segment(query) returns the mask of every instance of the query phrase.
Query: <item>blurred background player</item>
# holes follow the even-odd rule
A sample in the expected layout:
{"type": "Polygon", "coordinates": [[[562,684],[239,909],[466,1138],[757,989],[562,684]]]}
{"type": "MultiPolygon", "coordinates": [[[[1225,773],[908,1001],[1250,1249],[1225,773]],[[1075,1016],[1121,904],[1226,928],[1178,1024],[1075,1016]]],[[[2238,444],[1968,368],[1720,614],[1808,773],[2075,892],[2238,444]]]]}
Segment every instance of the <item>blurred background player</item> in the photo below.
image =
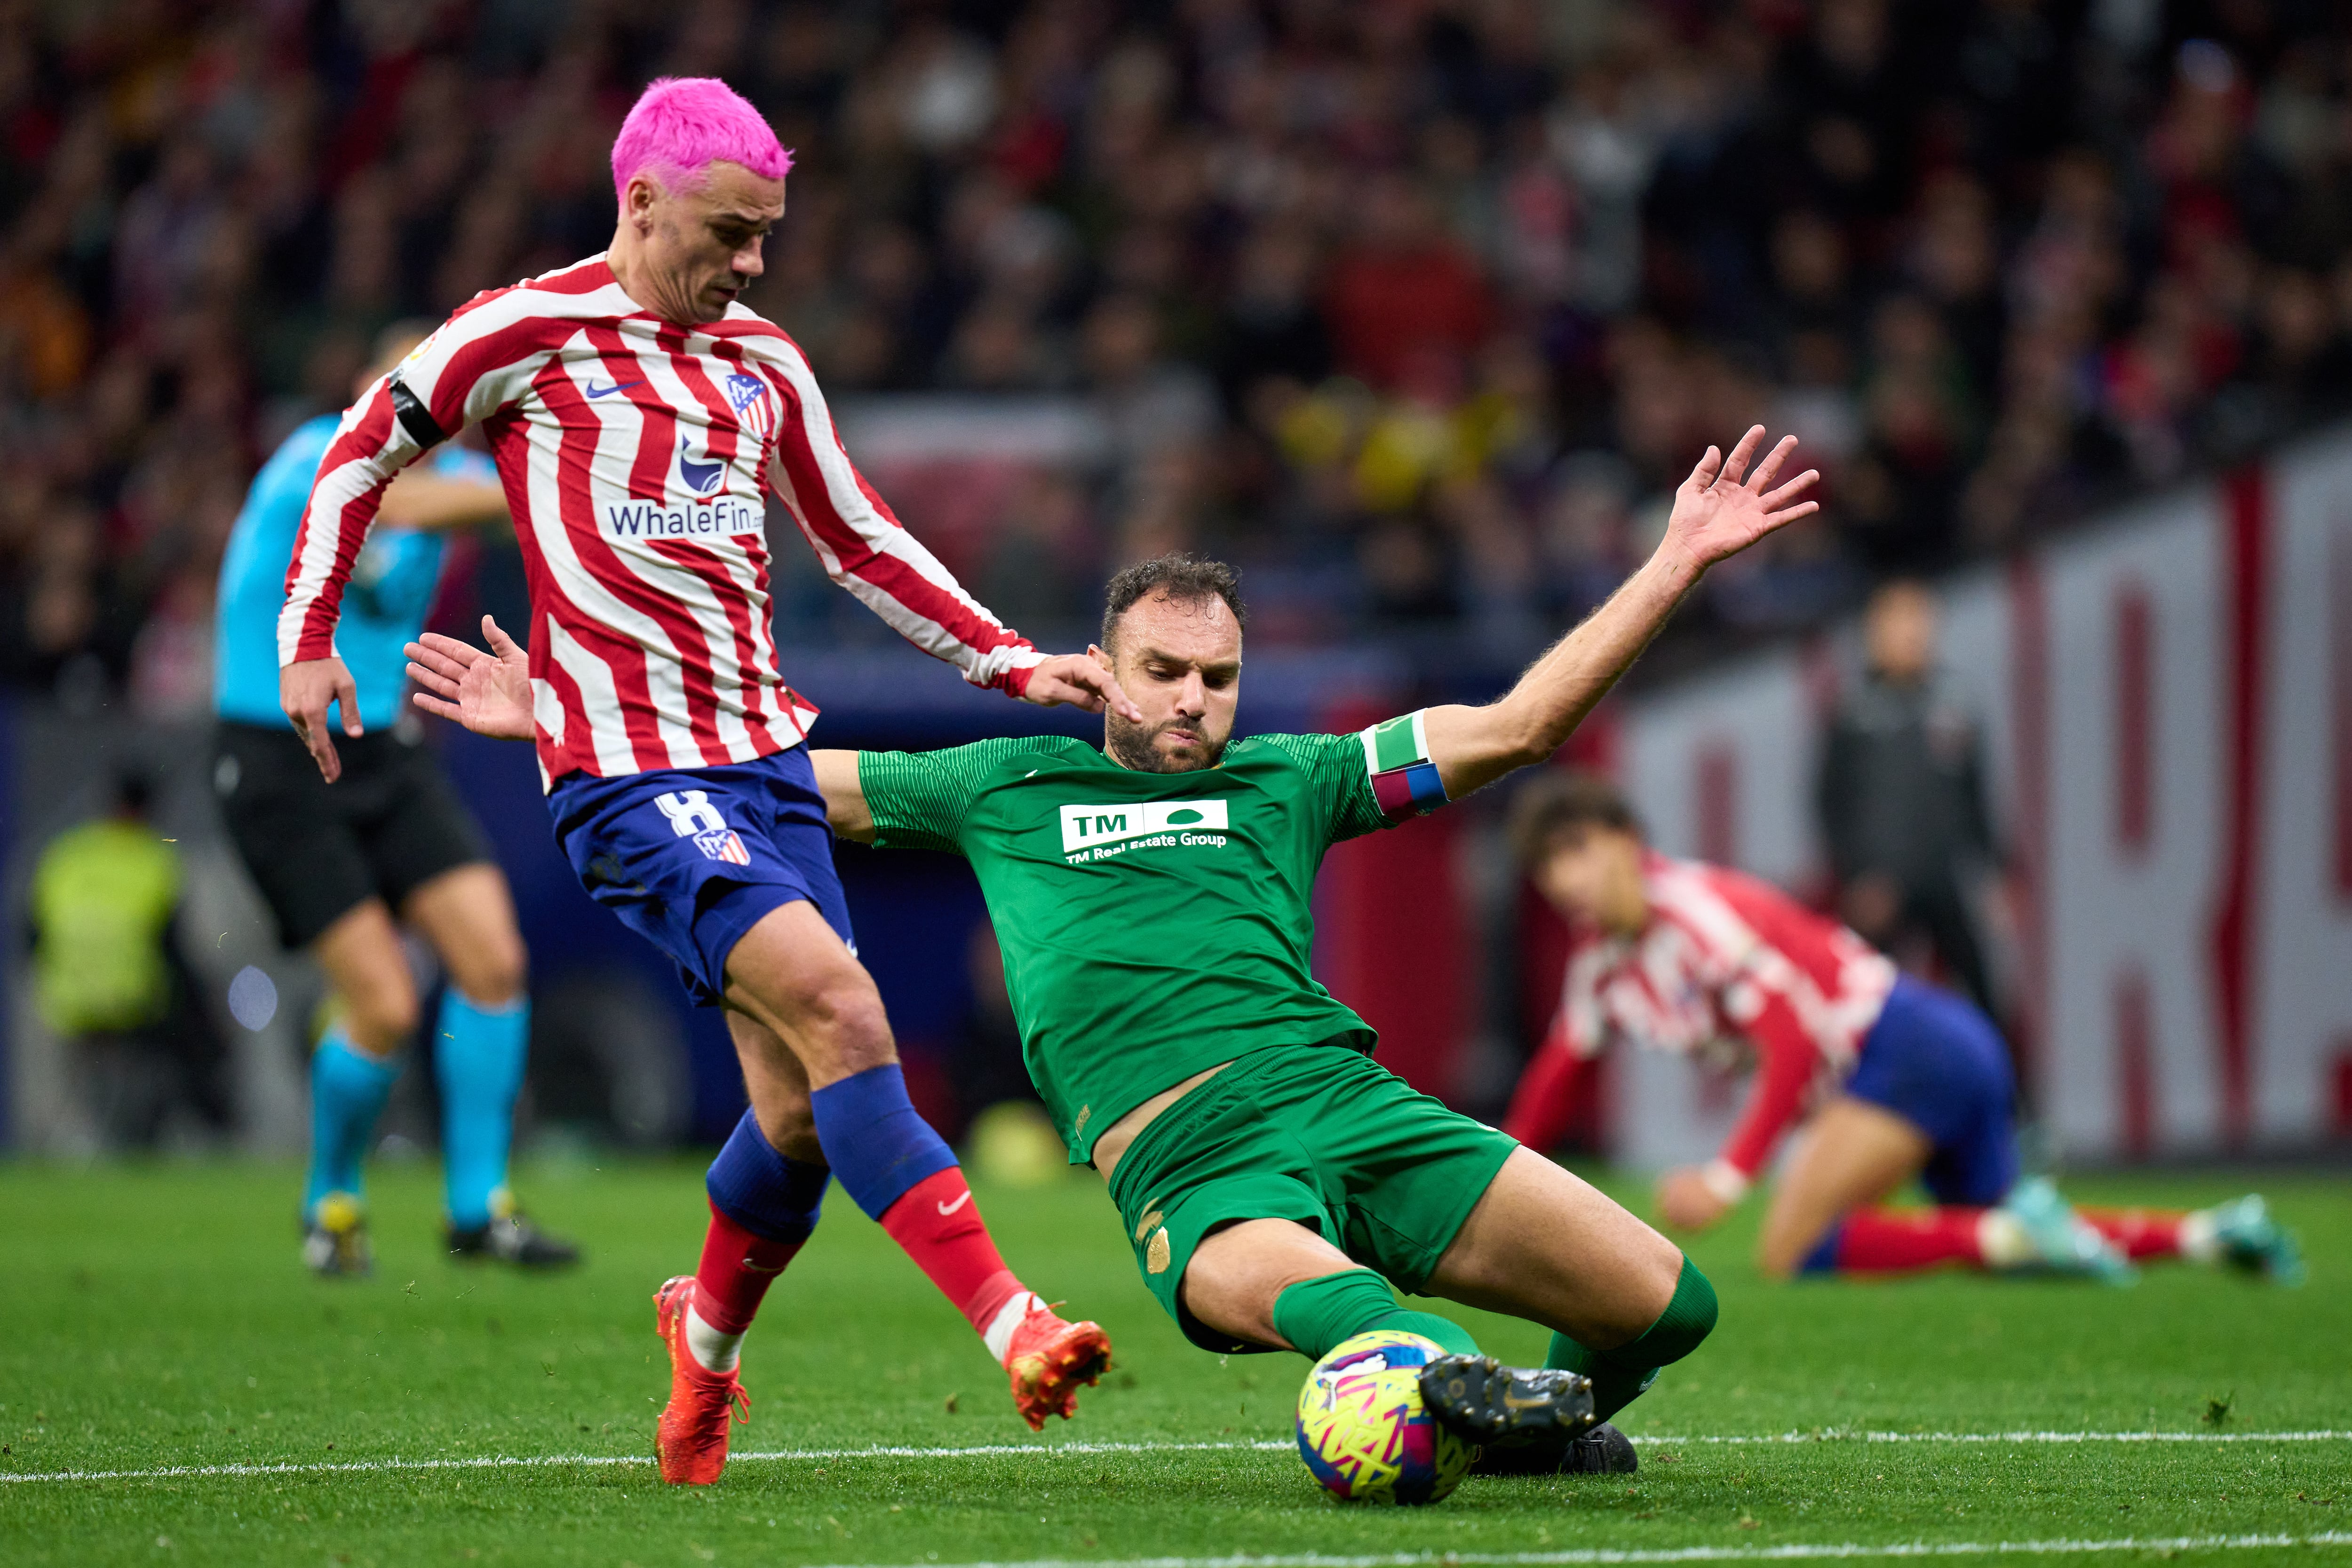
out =
{"type": "Polygon", "coordinates": [[[980,1333],[1030,1426],[1074,1414],[1076,1390],[1108,1365],[1109,1342],[1097,1324],[1064,1322],[1003,1264],[950,1149],[912,1107],[876,984],[859,962],[803,738],[817,710],[782,682],[769,627],[768,495],[783,501],[832,576],[909,640],[980,684],[1041,704],[1127,705],[1108,674],[1081,655],[1048,658],[980,607],[890,514],[849,464],[808,363],[787,336],[737,299],[763,271],[762,247],[784,211],[790,157],[759,111],[716,78],[655,79],[632,106],[609,153],[619,216],[607,251],[468,302],[350,410],[327,451],[298,538],[278,636],[280,700],[330,782],[341,767],[327,710],[341,697],[345,738],[362,733],[333,636],[356,552],[397,474],[467,424],[484,423],[500,474],[530,507],[517,528],[531,586],[530,725],[559,842],[589,893],[674,960],[697,1002],[724,1007],[751,1104],[709,1170],[710,1216],[700,1267],[656,1291],[656,1326],[671,1353],[672,1392],[656,1433],[663,1478],[675,1484],[715,1482],[724,1467],[741,1339],[771,1284],[811,1234],[829,1175],[895,1238],[980,1333]]]}
{"type": "Polygon", "coordinates": [[[116,774],[106,815],[62,832],[45,847],[33,870],[28,900],[35,997],[42,1020],[71,1051],[71,1071],[101,1147],[147,1149],[158,1144],[174,1111],[184,1107],[209,1131],[226,1131],[231,1122],[222,1041],[201,1006],[175,931],[184,891],[184,868],[176,845],[160,837],[148,817],[152,786],[147,771],[133,764],[116,774]]]}
{"type": "Polygon", "coordinates": [[[1864,681],[1842,701],[1825,739],[1816,796],[1819,821],[1840,891],[1840,909],[1848,926],[1882,952],[1896,952],[1914,936],[1923,938],[1955,985],[1988,1016],[1999,1016],[1970,899],[1995,858],[1978,723],[1937,682],[1939,606],[1930,587],[1916,580],[1897,579],[1874,593],[1864,617],[1865,668],[1864,681]]]}
{"type": "MultiPolygon", "coordinates": [[[[431,1050],[441,1102],[448,1251],[542,1268],[576,1262],[576,1248],[541,1231],[515,1205],[507,1184],[513,1108],[524,1078],[530,1022],[525,955],[506,880],[404,705],[405,642],[421,632],[439,580],[447,529],[506,524],[506,498],[488,459],[454,446],[394,485],[384,499],[383,523],[355,555],[337,643],[352,673],[342,698],[369,732],[350,739],[344,777],[330,786],[278,706],[277,625],[305,503],[340,420],[326,415],[299,425],[258,473],[225,552],[217,604],[215,791],[231,839],[278,921],[282,942],[310,951],[327,975],[334,1014],[311,1057],[311,1148],[302,1208],[304,1261],[320,1274],[362,1274],[370,1268],[361,1167],[419,1016],[420,997],[400,932],[405,924],[433,947],[446,977],[431,1050]]],[[[425,338],[429,323],[389,327],[354,394],[361,396],[425,338]]]]}
{"type": "Polygon", "coordinates": [[[2303,1277],[2296,1246],[2254,1194],[2196,1212],[2074,1210],[2044,1178],[2021,1178],[2012,1124],[2014,1081],[2008,1052],[1994,1024],[1968,1000],[1905,974],[1853,932],[1751,876],[1651,852],[1633,810],[1612,786],[1591,775],[1557,774],[1530,782],[1513,803],[1511,837],[1534,882],[1575,931],[1559,1018],[1516,1092],[1503,1128],[1535,1149],[1552,1147],[1592,1084],[1591,1061],[1616,1039],[1724,1064],[1749,1058],[1756,1068],[1746,1107],[1718,1155],[1703,1167],[1673,1170],[1659,1182],[1658,1210],[1670,1226],[1704,1229],[1729,1212],[1759,1176],[1784,1136],[1796,1132],[1761,1227],[1757,1259],[1766,1274],[1895,1272],[1949,1263],[1994,1270],[2053,1269],[2127,1283],[2136,1259],[2167,1257],[2236,1266],[2287,1284],[2303,1277]],[[1922,1210],[1881,1206],[1916,1176],[1937,1204],[1922,1210]]]}

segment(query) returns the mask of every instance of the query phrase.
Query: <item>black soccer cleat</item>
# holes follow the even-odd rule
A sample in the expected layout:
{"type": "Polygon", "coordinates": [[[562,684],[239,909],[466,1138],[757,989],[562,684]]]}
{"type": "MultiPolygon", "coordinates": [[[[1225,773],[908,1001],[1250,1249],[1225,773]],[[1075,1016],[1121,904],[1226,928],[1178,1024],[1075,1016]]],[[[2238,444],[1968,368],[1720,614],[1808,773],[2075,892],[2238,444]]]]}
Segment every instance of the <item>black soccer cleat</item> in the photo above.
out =
{"type": "Polygon", "coordinates": [[[544,1270],[566,1268],[578,1263],[581,1255],[578,1247],[544,1233],[518,1210],[510,1210],[477,1227],[450,1227],[446,1234],[449,1256],[469,1261],[488,1259],[509,1263],[526,1269],[544,1270]]]}
{"type": "Polygon", "coordinates": [[[1564,1436],[1549,1433],[1514,1447],[1486,1446],[1469,1472],[1473,1476],[1538,1476],[1585,1474],[1633,1474],[1639,1469],[1635,1450],[1624,1434],[1612,1424],[1601,1423],[1582,1433],[1564,1436]]]}
{"type": "Polygon", "coordinates": [[[1565,1370],[1509,1368],[1490,1356],[1446,1355],[1426,1364],[1418,1379],[1424,1405],[1439,1422],[1465,1440],[1488,1447],[1513,1448],[1548,1436],[1569,1439],[1591,1427],[1595,1420],[1590,1379],[1565,1370]]]}

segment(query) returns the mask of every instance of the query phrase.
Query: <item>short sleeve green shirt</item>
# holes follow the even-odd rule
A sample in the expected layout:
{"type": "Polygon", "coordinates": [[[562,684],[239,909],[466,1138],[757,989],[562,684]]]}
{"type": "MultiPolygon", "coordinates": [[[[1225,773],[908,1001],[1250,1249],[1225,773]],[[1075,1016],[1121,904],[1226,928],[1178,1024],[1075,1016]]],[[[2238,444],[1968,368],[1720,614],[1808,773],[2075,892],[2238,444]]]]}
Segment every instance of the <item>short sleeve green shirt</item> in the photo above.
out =
{"type": "Polygon", "coordinates": [[[1310,971],[1312,884],[1330,845],[1371,831],[1440,800],[1412,714],[1357,735],[1263,735],[1232,742],[1215,769],[1165,774],[1128,771],[1084,742],[1066,738],[996,740],[934,752],[861,752],[860,779],[881,847],[951,850],[972,863],[992,916],[1029,1071],[1077,1163],[1090,1160],[1094,1137],[1143,1100],[1194,1073],[1265,1046],[1331,1042],[1370,1052],[1375,1031],[1316,982],[1310,971]],[[1398,759],[1423,771],[1418,793],[1407,784],[1398,759]]]}

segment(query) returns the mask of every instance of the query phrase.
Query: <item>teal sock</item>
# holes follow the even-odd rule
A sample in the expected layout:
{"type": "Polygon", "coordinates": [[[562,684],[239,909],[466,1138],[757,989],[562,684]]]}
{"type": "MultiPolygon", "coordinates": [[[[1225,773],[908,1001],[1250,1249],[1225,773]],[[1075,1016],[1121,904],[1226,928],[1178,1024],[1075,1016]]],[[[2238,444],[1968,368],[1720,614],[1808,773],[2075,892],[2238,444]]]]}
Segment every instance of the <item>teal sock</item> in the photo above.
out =
{"type": "Polygon", "coordinates": [[[495,1199],[506,1186],[513,1108],[522,1082],[527,1054],[530,1006],[527,995],[497,1009],[478,1005],[451,986],[444,994],[435,1043],[436,1079],[442,1096],[446,1202],[452,1226],[473,1229],[489,1222],[495,1199]]]}
{"type": "Polygon", "coordinates": [[[1317,1361],[1349,1337],[1376,1329],[1421,1334],[1452,1353],[1478,1354],[1475,1342],[1459,1325],[1433,1314],[1400,1309],[1386,1280],[1370,1269],[1343,1270],[1292,1284],[1277,1295],[1272,1314],[1275,1329],[1301,1352],[1317,1361]]]}
{"type": "Polygon", "coordinates": [[[1607,1351],[1592,1351],[1566,1335],[1555,1333],[1545,1365],[1581,1373],[1592,1381],[1596,1419],[1605,1421],[1651,1386],[1663,1366],[1686,1356],[1709,1334],[1717,1320],[1717,1301],[1710,1282],[1686,1257],[1668,1306],[1643,1333],[1627,1344],[1607,1351]]]}
{"type": "Polygon", "coordinates": [[[304,1202],[305,1215],[312,1213],[322,1197],[331,1191],[360,1194],[362,1163],[377,1120],[400,1071],[398,1060],[381,1060],[357,1050],[339,1023],[320,1042],[311,1061],[312,1140],[304,1202]]]}

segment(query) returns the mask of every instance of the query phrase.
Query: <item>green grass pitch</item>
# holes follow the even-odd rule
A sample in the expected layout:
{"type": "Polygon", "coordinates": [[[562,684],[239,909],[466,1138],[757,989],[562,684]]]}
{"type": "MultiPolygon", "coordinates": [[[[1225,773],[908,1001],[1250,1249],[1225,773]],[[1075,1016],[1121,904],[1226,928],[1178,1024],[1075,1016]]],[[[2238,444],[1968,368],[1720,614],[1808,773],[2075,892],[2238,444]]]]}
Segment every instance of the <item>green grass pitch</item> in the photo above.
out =
{"type": "MultiPolygon", "coordinates": [[[[547,1222],[589,1247],[590,1265],[563,1279],[522,1279],[439,1257],[433,1173],[416,1165],[381,1172],[374,1191],[378,1276],[365,1284],[318,1282],[299,1271],[290,1231],[297,1175],[280,1165],[170,1165],[87,1171],[0,1165],[0,1563],[884,1563],[1279,1557],[1449,1563],[1773,1560],[1812,1549],[1916,1544],[1964,1553],[2020,1542],[2130,1559],[2158,1551],[2235,1563],[2352,1561],[2352,1439],[2255,1440],[2352,1425],[2352,1184],[2309,1175],[2116,1177],[2073,1183],[2085,1199],[2188,1205],[2260,1185],[2307,1243],[2311,1283],[2290,1292],[2180,1267],[2153,1268],[2135,1290],[1963,1278],[1768,1289],[1748,1268],[1744,1228],[1696,1247],[1724,1304],[1717,1336],[1622,1418],[1643,1451],[1636,1478],[1469,1481],[1445,1504],[1420,1510],[1349,1509],[1323,1499],[1285,1442],[1304,1364],[1297,1356],[1213,1358],[1184,1344],[1141,1289],[1099,1184],[979,1194],[1010,1258],[1031,1282],[1110,1328],[1119,1365],[1071,1424],[1032,1437],[969,1328],[837,1192],[816,1239],[779,1286],[745,1350],[751,1421],[728,1476],[708,1490],[663,1488],[646,1457],[667,1374],[648,1300],[655,1283],[693,1265],[701,1226],[698,1168],[686,1163],[529,1170],[523,1186],[547,1222]],[[1941,1434],[2185,1433],[2189,1442],[1954,1442],[1941,1434]],[[475,1468],[404,1463],[473,1458],[553,1461],[475,1468]],[[992,1452],[855,1455],[876,1446],[992,1452]],[[245,1467],[226,1473],[154,1475],[172,1467],[245,1467]]],[[[1532,1360],[1544,1337],[1530,1326],[1469,1314],[1491,1351],[1532,1360]]]]}

